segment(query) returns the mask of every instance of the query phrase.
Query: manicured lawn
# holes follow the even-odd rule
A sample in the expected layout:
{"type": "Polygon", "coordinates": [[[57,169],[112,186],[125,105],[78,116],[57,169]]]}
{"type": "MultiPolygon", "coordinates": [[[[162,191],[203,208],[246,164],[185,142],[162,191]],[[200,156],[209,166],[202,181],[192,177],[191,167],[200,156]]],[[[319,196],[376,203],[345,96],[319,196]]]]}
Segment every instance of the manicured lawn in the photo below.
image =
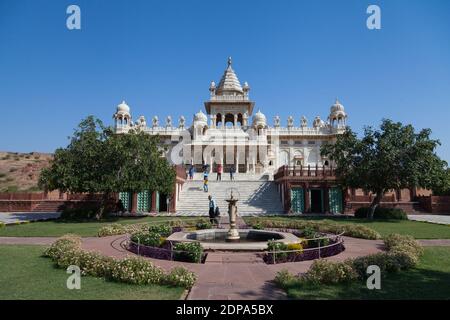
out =
{"type": "Polygon", "coordinates": [[[175,219],[180,219],[184,220],[191,219],[195,220],[199,218],[185,217],[137,217],[135,218],[111,218],[98,221],[94,221],[76,222],[72,221],[56,220],[37,222],[26,224],[6,226],[0,229],[0,236],[32,237],[61,236],[69,233],[73,233],[82,236],[97,236],[97,233],[100,227],[112,223],[128,224],[139,223],[161,223],[165,221],[169,221],[175,219]]]}
{"type": "Polygon", "coordinates": [[[147,299],[151,300],[162,299],[179,299],[185,289],[153,285],[131,285],[106,281],[100,278],[88,277],[81,277],[81,290],[69,290],[66,286],[67,277],[70,276],[64,270],[55,268],[50,259],[41,256],[44,246],[10,245],[0,245],[0,255],[1,259],[0,268],[0,300],[11,299],[130,299],[134,300],[141,299],[147,299]]]}
{"type": "Polygon", "coordinates": [[[358,282],[346,285],[313,287],[304,288],[297,285],[287,290],[288,296],[294,299],[446,299],[450,299],[450,247],[427,247],[424,254],[416,268],[397,274],[390,274],[381,280],[381,290],[368,290],[365,283],[358,282]]]}
{"type": "Polygon", "coordinates": [[[339,223],[355,223],[364,225],[378,232],[383,236],[394,233],[413,236],[417,239],[450,239],[450,225],[441,225],[423,222],[404,220],[372,220],[349,218],[342,217],[338,218],[308,217],[267,217],[267,219],[275,219],[279,220],[294,219],[301,219],[322,220],[327,219],[339,223]]]}

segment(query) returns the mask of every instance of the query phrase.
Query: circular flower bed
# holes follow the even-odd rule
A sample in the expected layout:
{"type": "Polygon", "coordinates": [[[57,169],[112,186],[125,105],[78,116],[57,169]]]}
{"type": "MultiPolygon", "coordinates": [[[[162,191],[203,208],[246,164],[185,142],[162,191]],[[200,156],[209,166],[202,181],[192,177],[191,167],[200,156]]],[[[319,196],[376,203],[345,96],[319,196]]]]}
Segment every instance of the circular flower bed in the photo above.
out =
{"type": "Polygon", "coordinates": [[[269,229],[285,232],[289,232],[295,235],[301,239],[300,243],[290,244],[285,244],[277,242],[268,242],[268,250],[264,257],[264,261],[269,264],[303,261],[323,258],[339,254],[340,253],[345,250],[344,241],[342,237],[343,233],[336,235],[332,235],[316,231],[313,229],[307,227],[301,230],[291,229],[269,229]]]}
{"type": "Polygon", "coordinates": [[[178,227],[173,227],[166,225],[162,225],[158,226],[152,226],[146,231],[141,231],[134,233],[131,235],[127,245],[128,250],[136,254],[158,259],[170,260],[199,263],[204,262],[206,256],[199,242],[185,243],[173,243],[166,240],[166,237],[173,233],[182,230],[178,227]]]}
{"type": "MultiPolygon", "coordinates": [[[[299,242],[295,243],[288,243],[271,240],[267,241],[267,251],[265,251],[263,259],[266,263],[270,264],[311,260],[332,256],[340,253],[345,250],[344,242],[342,237],[342,233],[338,235],[331,235],[319,232],[311,228],[306,227],[301,230],[293,229],[266,228],[267,230],[291,233],[300,238],[299,242]]],[[[200,242],[177,242],[167,241],[167,237],[173,233],[181,231],[183,228],[166,225],[161,225],[157,226],[152,226],[144,230],[136,232],[131,235],[127,245],[127,249],[135,254],[149,257],[159,259],[198,263],[204,262],[206,258],[206,254],[203,250],[202,246],[200,242]]],[[[203,229],[205,226],[199,226],[194,229],[203,229]]]]}

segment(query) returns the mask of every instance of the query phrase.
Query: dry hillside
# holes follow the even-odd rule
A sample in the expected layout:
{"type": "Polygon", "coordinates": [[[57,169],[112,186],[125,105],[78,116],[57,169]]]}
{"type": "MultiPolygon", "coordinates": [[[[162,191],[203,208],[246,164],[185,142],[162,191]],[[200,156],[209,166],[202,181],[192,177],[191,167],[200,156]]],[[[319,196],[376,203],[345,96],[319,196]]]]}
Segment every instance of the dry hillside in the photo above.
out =
{"type": "Polygon", "coordinates": [[[43,168],[48,166],[52,156],[51,154],[40,153],[36,152],[27,153],[5,152],[0,152],[0,192],[35,191],[39,191],[37,185],[40,173],[43,168]]]}

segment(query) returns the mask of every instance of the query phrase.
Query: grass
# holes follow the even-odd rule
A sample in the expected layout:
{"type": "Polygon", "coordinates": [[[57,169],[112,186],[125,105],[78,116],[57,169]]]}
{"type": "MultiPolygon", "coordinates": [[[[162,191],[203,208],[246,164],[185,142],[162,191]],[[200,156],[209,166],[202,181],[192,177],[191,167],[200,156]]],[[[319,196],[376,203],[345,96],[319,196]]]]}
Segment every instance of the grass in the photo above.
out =
{"type": "Polygon", "coordinates": [[[349,284],[335,285],[300,287],[297,283],[287,289],[288,298],[297,299],[409,299],[450,299],[450,247],[427,247],[416,268],[396,274],[390,274],[381,280],[381,290],[368,290],[365,283],[357,282],[349,284]]]}
{"type": "Polygon", "coordinates": [[[61,236],[69,233],[73,233],[82,236],[97,236],[97,233],[100,227],[112,223],[128,224],[139,223],[158,223],[168,221],[175,219],[188,220],[196,220],[199,218],[193,217],[133,217],[131,218],[109,218],[98,221],[67,221],[58,219],[54,220],[29,223],[30,224],[12,225],[8,225],[0,229],[0,236],[21,237],[42,237],[61,236]]]}
{"type": "Polygon", "coordinates": [[[70,276],[64,270],[55,268],[50,259],[41,256],[44,249],[44,246],[26,245],[0,245],[0,254],[1,258],[0,271],[0,289],[0,300],[13,299],[43,299],[47,300],[86,299],[110,299],[133,300],[143,299],[148,300],[179,299],[185,289],[164,286],[152,285],[134,285],[105,281],[104,279],[92,277],[81,277],[81,290],[69,290],[66,286],[67,277],[70,276]]]}
{"type": "Polygon", "coordinates": [[[347,223],[361,224],[375,230],[383,236],[394,233],[405,235],[410,235],[417,239],[450,239],[450,225],[442,225],[424,222],[405,220],[372,220],[351,218],[339,217],[333,218],[325,217],[265,217],[265,219],[272,219],[286,221],[298,219],[321,220],[325,219],[344,224],[347,223]]]}

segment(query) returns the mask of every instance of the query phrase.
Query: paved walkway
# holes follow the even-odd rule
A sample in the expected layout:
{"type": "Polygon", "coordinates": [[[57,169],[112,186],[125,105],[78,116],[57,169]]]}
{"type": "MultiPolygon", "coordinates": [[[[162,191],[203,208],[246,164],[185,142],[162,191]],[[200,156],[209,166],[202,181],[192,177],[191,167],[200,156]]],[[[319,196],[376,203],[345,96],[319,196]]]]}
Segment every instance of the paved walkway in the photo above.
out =
{"type": "Polygon", "coordinates": [[[57,238],[58,237],[0,237],[0,244],[4,244],[25,245],[49,245],[54,242],[57,238]]]}
{"type": "MultiPolygon", "coordinates": [[[[176,266],[183,266],[197,274],[198,279],[187,298],[192,300],[241,299],[257,300],[262,299],[285,299],[285,293],[273,285],[272,281],[279,270],[286,269],[295,274],[305,273],[313,262],[309,261],[268,265],[264,263],[258,253],[245,253],[211,252],[208,256],[205,264],[196,264],[146,258],[164,269],[169,270],[176,266]]],[[[94,250],[113,257],[120,258],[135,255],[124,249],[123,245],[127,238],[126,236],[112,236],[110,237],[83,239],[83,248],[87,250],[94,250]]],[[[367,240],[344,237],[346,249],[342,254],[327,258],[332,261],[338,261],[378,252],[383,251],[383,242],[379,240],[367,240]]]]}
{"type": "MultiPolygon", "coordinates": [[[[187,298],[193,300],[237,299],[241,300],[246,299],[252,300],[267,299],[286,299],[285,293],[276,287],[272,282],[278,271],[286,269],[295,274],[307,272],[313,261],[308,261],[268,265],[264,263],[260,253],[209,252],[205,264],[197,264],[146,258],[165,270],[169,270],[176,266],[183,266],[197,274],[198,279],[195,285],[191,290],[187,298]]],[[[82,247],[87,250],[97,251],[103,254],[117,258],[122,258],[135,255],[123,248],[128,236],[94,237],[83,238],[82,247]]],[[[340,254],[326,259],[333,261],[342,261],[346,259],[380,252],[384,249],[383,240],[368,240],[344,237],[346,250],[340,254]]],[[[0,244],[25,244],[48,245],[54,241],[56,237],[0,237],[0,244]]],[[[420,240],[421,245],[430,246],[436,245],[450,246],[450,239],[445,240],[420,240]]]]}
{"type": "Polygon", "coordinates": [[[418,215],[413,215],[409,214],[408,217],[409,220],[420,221],[433,223],[450,225],[450,214],[448,215],[432,215],[428,214],[418,215]]]}
{"type": "Polygon", "coordinates": [[[27,221],[35,221],[51,219],[55,219],[59,217],[61,213],[55,212],[50,212],[46,213],[40,212],[0,212],[0,222],[2,222],[6,224],[13,224],[18,222],[27,221]]]}
{"type": "Polygon", "coordinates": [[[417,241],[423,246],[450,246],[450,239],[426,239],[417,241]]]}

